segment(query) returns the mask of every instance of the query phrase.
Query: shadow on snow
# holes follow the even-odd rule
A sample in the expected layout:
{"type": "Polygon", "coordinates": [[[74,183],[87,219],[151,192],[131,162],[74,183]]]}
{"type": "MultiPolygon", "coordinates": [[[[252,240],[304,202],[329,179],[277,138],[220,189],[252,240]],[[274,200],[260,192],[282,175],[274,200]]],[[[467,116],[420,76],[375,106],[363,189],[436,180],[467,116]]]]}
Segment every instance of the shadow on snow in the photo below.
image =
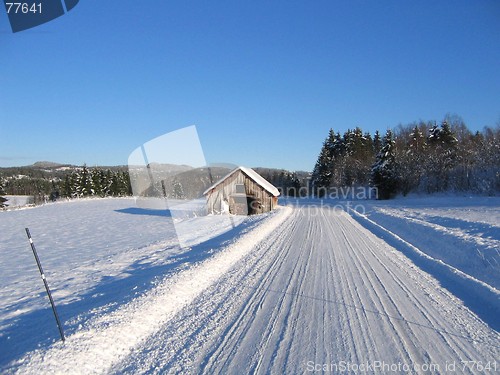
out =
{"type": "Polygon", "coordinates": [[[144,208],[130,207],[132,208],[128,208],[115,210],[115,212],[124,213],[126,214],[141,215],[157,216],[164,217],[172,217],[170,210],[166,209],[148,209],[144,208]]]}
{"type": "MultiPolygon", "coordinates": [[[[100,283],[83,295],[76,301],[65,304],[58,304],[56,299],[57,309],[64,328],[65,335],[68,337],[94,318],[115,311],[133,299],[154,288],[160,281],[169,276],[188,268],[191,264],[201,262],[209,258],[241,232],[259,223],[263,218],[244,222],[236,228],[231,229],[205,242],[193,246],[186,251],[172,256],[168,264],[154,265],[141,258],[122,272],[128,277],[121,278],[107,277],[102,279],[100,283]]],[[[3,322],[7,328],[0,332],[0,370],[7,368],[11,371],[19,366],[15,361],[27,353],[37,349],[46,349],[52,344],[60,340],[59,334],[47,296],[44,291],[38,296],[47,300],[47,307],[43,309],[38,309],[3,322]]],[[[126,209],[124,213],[151,214],[155,215],[158,210],[126,209]]]]}
{"type": "Polygon", "coordinates": [[[422,270],[435,278],[440,284],[444,288],[457,297],[472,311],[489,326],[498,332],[500,332],[500,301],[497,295],[493,291],[470,279],[468,279],[456,273],[441,262],[423,257],[413,249],[411,244],[403,242],[397,237],[360,216],[353,214],[352,218],[391,246],[400,251],[422,270]]]}

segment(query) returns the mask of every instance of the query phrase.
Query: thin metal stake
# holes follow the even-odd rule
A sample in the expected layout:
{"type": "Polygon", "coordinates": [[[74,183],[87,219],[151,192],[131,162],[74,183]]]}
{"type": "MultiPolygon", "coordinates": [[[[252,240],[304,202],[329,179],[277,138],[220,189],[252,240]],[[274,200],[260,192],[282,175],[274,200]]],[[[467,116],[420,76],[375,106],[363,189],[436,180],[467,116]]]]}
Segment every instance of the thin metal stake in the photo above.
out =
{"type": "Polygon", "coordinates": [[[34,244],[29,230],[28,228],[25,228],[33,253],[43,281],[45,286],[46,291],[50,301],[52,308],[56,321],[62,341],[64,342],[65,338],[61,322],[60,323],[59,317],[57,313],[56,307],[51,294],[44,272],[40,261],[34,244]]]}

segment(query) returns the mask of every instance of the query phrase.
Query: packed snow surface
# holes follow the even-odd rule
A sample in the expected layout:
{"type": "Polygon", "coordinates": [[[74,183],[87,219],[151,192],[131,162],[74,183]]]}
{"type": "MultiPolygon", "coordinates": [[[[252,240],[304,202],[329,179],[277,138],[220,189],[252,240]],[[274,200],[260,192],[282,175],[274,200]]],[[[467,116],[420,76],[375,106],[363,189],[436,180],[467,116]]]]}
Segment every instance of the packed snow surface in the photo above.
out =
{"type": "Polygon", "coordinates": [[[443,373],[455,366],[456,373],[495,373],[500,365],[498,250],[500,238],[499,199],[471,198],[465,202],[457,198],[435,198],[378,202],[326,202],[302,199],[268,214],[245,218],[228,225],[227,216],[187,217],[182,223],[184,233],[192,233],[187,247],[179,247],[170,211],[138,208],[133,199],[101,199],[57,203],[25,210],[0,212],[1,241],[0,246],[0,372],[5,373],[284,373],[325,372],[346,373],[443,373]],[[52,313],[23,228],[30,227],[67,336],[66,343],[60,342],[52,313]],[[482,300],[479,307],[473,302],[475,295],[482,300]]]}
{"type": "Polygon", "coordinates": [[[473,198],[469,197],[435,197],[433,198],[413,198],[390,201],[372,202],[363,205],[367,217],[393,232],[400,235],[405,239],[422,250],[430,256],[440,260],[500,290],[500,199],[496,197],[473,198]]]}

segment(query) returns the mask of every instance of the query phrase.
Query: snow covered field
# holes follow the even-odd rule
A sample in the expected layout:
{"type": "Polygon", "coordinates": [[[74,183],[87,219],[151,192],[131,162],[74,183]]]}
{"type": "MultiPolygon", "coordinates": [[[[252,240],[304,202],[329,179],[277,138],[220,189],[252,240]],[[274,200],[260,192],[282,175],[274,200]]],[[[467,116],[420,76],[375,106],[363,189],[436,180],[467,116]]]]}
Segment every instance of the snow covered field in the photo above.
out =
{"type": "Polygon", "coordinates": [[[5,198],[7,198],[7,206],[10,208],[17,208],[33,204],[33,200],[34,200],[32,196],[12,195],[6,195],[5,198]]]}
{"type": "Polygon", "coordinates": [[[269,214],[246,218],[232,229],[222,217],[190,217],[181,222],[188,247],[179,247],[169,211],[136,207],[134,199],[105,199],[64,202],[24,210],[0,212],[1,241],[0,246],[0,373],[170,373],[301,373],[343,364],[408,364],[414,373],[424,373],[425,366],[435,365],[433,373],[443,373],[447,364],[455,363],[458,373],[480,373],[477,363],[500,367],[499,305],[500,267],[500,198],[414,198],[383,202],[373,201],[355,202],[358,214],[333,208],[338,205],[346,208],[346,202],[302,201],[269,214]],[[30,228],[64,325],[67,341],[62,344],[23,228],[30,228]]]}
{"type": "Polygon", "coordinates": [[[227,220],[221,217],[203,217],[193,227],[188,248],[179,248],[172,219],[168,211],[136,207],[135,199],[115,199],[111,198],[60,202],[30,209],[0,212],[0,231],[2,237],[0,251],[0,369],[18,356],[36,348],[45,347],[58,340],[57,330],[39,272],[29,245],[24,228],[29,227],[65,328],[65,333],[69,335],[83,327],[90,318],[111,312],[156,286],[161,280],[211,256],[219,250],[221,246],[259,223],[264,217],[250,218],[236,229],[223,234],[227,229],[227,220]],[[217,239],[202,243],[213,236],[217,239]]]}

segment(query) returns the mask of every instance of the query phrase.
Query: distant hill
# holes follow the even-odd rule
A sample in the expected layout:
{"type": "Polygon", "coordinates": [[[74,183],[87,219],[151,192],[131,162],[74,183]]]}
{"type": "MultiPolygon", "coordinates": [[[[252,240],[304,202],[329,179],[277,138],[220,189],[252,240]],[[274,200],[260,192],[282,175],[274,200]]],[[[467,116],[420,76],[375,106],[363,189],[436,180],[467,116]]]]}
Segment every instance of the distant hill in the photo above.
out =
{"type": "Polygon", "coordinates": [[[66,163],[66,165],[58,163],[47,161],[38,161],[33,164],[32,167],[37,168],[52,168],[50,169],[57,168],[63,166],[68,166],[66,163]]]}

